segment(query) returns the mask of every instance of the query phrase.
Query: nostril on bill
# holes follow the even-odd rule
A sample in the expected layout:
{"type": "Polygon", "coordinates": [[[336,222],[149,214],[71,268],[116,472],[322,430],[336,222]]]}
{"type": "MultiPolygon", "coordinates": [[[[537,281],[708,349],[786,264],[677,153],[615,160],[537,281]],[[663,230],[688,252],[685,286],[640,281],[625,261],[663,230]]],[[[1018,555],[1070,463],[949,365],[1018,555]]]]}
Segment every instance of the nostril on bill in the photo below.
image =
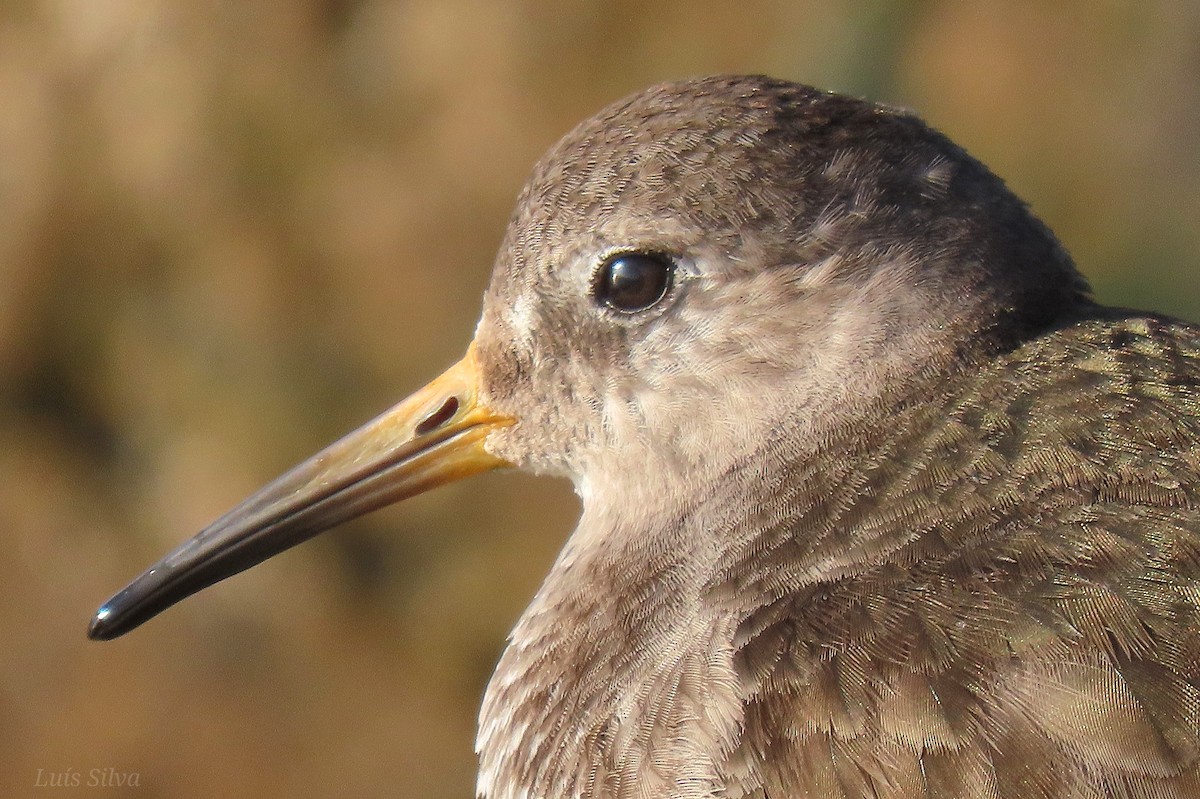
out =
{"type": "Polygon", "coordinates": [[[428,416],[416,426],[415,431],[416,435],[424,435],[433,431],[449,420],[457,413],[459,406],[459,400],[455,397],[449,397],[439,408],[428,416]]]}

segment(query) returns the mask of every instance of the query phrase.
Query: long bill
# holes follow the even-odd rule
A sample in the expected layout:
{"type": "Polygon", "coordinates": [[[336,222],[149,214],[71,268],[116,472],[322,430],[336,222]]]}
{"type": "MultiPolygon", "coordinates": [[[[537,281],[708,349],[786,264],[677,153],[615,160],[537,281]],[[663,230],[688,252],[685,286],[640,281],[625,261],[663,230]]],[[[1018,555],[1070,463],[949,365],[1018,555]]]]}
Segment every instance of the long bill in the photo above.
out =
{"type": "Polygon", "coordinates": [[[126,633],[186,597],[343,522],[389,504],[463,477],[510,464],[486,451],[484,442],[489,433],[514,421],[487,408],[478,401],[478,371],[472,348],[464,358],[420,391],[276,479],[170,553],[100,607],[87,631],[91,639],[109,640],[126,633]]]}

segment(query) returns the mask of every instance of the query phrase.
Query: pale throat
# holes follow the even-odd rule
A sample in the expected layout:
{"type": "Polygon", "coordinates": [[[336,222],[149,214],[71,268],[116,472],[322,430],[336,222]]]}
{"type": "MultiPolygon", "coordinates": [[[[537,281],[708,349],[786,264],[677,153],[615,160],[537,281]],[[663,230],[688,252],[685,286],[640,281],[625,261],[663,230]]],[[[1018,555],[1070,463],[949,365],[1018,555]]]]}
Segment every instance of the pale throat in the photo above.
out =
{"type": "Polygon", "coordinates": [[[685,527],[649,529],[636,508],[614,513],[620,503],[584,496],[584,515],[534,599],[516,626],[484,697],[476,746],[480,756],[478,795],[492,799],[524,797],[597,797],[632,795],[631,785],[647,785],[668,775],[680,789],[671,795],[701,798],[717,792],[722,760],[733,746],[741,717],[741,689],[732,664],[735,620],[721,617],[702,597],[707,574],[717,557],[710,542],[685,527]],[[638,527],[613,528],[628,518],[642,519],[638,527]]]}

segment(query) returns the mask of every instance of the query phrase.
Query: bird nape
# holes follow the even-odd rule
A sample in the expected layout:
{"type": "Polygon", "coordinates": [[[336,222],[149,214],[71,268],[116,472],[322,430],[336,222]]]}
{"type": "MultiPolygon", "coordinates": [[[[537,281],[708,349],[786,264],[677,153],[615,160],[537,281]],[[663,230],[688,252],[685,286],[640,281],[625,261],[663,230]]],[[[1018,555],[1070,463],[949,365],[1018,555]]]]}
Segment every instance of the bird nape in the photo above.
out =
{"type": "Polygon", "coordinates": [[[715,77],[656,86],[610,106],[566,135],[534,169],[502,244],[474,340],[465,359],[410,399],[272,483],[163,559],[98,610],[89,635],[106,640],[126,632],[179,600],[344,520],[459,477],[501,465],[570,476],[582,500],[582,519],[512,635],[484,698],[477,741],[480,797],[963,799],[1196,799],[1200,784],[1200,328],[1168,318],[1100,307],[1050,231],[993,174],[945,137],[901,111],[764,77],[715,77]]]}

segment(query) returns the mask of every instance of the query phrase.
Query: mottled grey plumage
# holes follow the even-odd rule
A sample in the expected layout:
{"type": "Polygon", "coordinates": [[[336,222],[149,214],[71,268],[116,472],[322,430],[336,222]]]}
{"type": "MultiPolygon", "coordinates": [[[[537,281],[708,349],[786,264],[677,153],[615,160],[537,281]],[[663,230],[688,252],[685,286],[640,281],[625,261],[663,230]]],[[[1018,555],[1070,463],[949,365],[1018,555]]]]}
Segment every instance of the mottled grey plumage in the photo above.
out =
{"type": "MultiPolygon", "coordinates": [[[[474,345],[481,403],[516,422],[488,432],[486,450],[519,467],[572,477],[584,502],[581,522],[513,633],[480,712],[478,793],[489,799],[702,799],[1196,799],[1200,792],[1200,330],[1178,321],[1098,307],[1053,235],[993,175],[948,140],[904,113],[762,77],[722,77],[658,86],[611,107],[567,135],[540,164],[522,195],[500,254],[474,345]],[[592,296],[599,263],[622,250],[669,254],[679,269],[665,300],[639,314],[615,314],[592,296]]],[[[198,587],[167,587],[161,575],[103,609],[94,634],[113,635],[198,587]]]]}

